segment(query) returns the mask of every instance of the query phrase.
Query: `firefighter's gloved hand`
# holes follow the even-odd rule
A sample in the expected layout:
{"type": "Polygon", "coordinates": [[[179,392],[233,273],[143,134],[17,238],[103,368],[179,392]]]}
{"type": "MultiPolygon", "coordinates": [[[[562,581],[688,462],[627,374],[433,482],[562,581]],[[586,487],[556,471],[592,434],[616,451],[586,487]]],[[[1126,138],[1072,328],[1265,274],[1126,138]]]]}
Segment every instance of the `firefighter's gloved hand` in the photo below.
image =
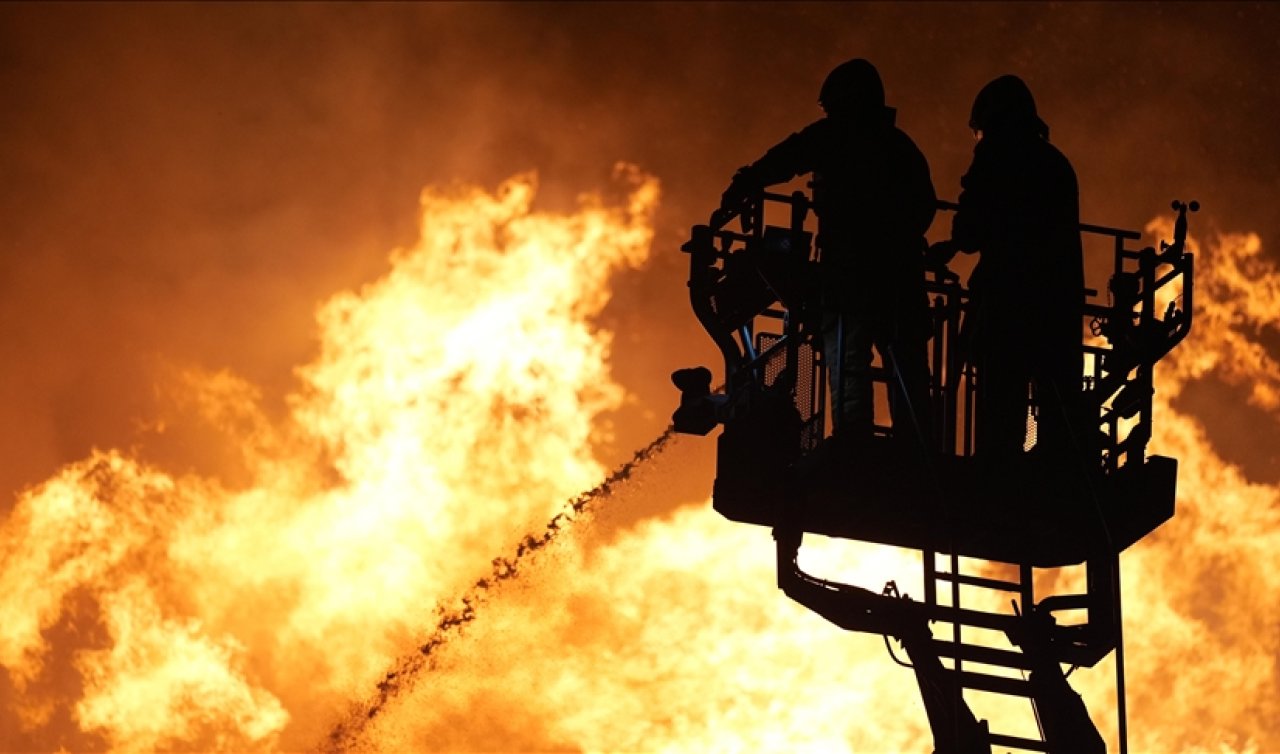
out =
{"type": "Polygon", "coordinates": [[[954,242],[950,240],[935,243],[929,247],[925,254],[925,259],[926,267],[933,268],[938,268],[945,267],[954,257],[958,250],[954,242]]]}

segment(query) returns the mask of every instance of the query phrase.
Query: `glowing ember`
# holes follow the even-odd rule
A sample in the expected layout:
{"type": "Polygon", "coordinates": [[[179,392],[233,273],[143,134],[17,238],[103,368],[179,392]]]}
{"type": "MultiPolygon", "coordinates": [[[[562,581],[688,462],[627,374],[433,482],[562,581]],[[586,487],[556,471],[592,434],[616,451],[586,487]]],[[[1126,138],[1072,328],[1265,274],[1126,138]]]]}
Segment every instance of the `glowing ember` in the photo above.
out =
{"type": "Polygon", "coordinates": [[[532,211],[534,178],[514,177],[493,195],[477,189],[423,193],[421,241],[393,255],[389,274],[358,292],[340,294],[320,308],[321,355],[299,371],[304,386],[291,400],[291,417],[281,426],[264,419],[252,388],[228,374],[190,375],[199,405],[242,442],[253,484],[233,490],[214,480],[172,476],[119,452],[98,453],[24,494],[0,533],[0,663],[21,695],[30,748],[109,746],[125,750],[299,748],[315,740],[352,698],[361,698],[431,616],[432,607],[487,572],[489,559],[603,475],[591,452],[597,415],[618,405],[624,392],[608,375],[610,336],[590,323],[609,298],[608,278],[620,267],[641,264],[648,254],[657,183],[628,167],[618,168],[629,195],[621,208],[587,197],[578,213],[564,216],[532,211]],[[70,678],[47,679],[52,661],[74,656],[70,678]]]}

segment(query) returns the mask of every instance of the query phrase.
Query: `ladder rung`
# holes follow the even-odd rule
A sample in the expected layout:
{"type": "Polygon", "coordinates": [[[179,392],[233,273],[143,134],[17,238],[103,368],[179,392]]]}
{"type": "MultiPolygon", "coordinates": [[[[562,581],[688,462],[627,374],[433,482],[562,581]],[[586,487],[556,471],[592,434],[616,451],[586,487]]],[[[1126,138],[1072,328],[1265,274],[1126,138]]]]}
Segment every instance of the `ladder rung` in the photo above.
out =
{"type": "Polygon", "coordinates": [[[1048,743],[1046,742],[1034,739],[1029,739],[1016,736],[995,733],[991,733],[987,736],[990,744],[998,746],[1006,746],[1027,751],[1045,752],[1049,752],[1048,743]]]}
{"type": "Polygon", "coordinates": [[[1111,652],[1115,647],[1114,641],[1102,645],[1094,646],[1067,646],[1056,653],[1055,658],[1058,662],[1084,667],[1092,667],[1111,652]]]}
{"type": "Polygon", "coordinates": [[[1029,681],[1020,679],[966,671],[960,671],[959,676],[960,685],[966,688],[1011,696],[1032,697],[1029,681]]]}
{"type": "Polygon", "coordinates": [[[1023,589],[1020,583],[963,574],[953,574],[949,572],[938,571],[934,574],[937,579],[952,581],[962,584],[1006,591],[1013,592],[1019,592],[1023,589]]]}
{"type": "Polygon", "coordinates": [[[1008,650],[965,644],[958,645],[951,641],[943,640],[934,640],[933,646],[935,653],[941,656],[957,658],[963,661],[976,662],[988,665],[1016,669],[1031,670],[1031,662],[1024,653],[1008,650]]]}
{"type": "Polygon", "coordinates": [[[1091,603],[1090,596],[1086,594],[1070,594],[1068,595],[1053,595],[1045,598],[1037,604],[1037,608],[1046,611],[1078,609],[1088,609],[1091,603]]]}
{"type": "MultiPolygon", "coordinates": [[[[965,644],[960,645],[961,649],[957,650],[954,641],[935,638],[933,647],[936,654],[947,657],[958,657],[963,661],[977,662],[989,665],[1027,670],[1033,669],[1029,659],[1023,652],[965,644]]],[[[1057,662],[1084,667],[1093,667],[1114,649],[1114,643],[1101,646],[1077,646],[1063,644],[1056,647],[1051,659],[1057,662]]]]}
{"type": "Polygon", "coordinates": [[[989,613],[976,610],[940,605],[929,605],[928,614],[931,620],[953,623],[958,623],[963,626],[975,627],[1001,631],[1006,631],[1015,627],[1020,619],[1016,615],[997,613],[989,613]]]}

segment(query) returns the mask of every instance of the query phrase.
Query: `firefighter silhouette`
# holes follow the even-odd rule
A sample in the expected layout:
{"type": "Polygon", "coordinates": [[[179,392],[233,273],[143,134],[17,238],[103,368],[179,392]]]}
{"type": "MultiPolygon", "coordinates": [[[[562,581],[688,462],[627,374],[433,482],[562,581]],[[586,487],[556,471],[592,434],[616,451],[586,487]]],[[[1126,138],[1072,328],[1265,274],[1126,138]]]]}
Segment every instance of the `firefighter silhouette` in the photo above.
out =
{"type": "Polygon", "coordinates": [[[1005,74],[986,85],[975,98],[969,125],[978,139],[970,167],[961,180],[962,189],[950,239],[930,249],[931,261],[946,263],[957,251],[981,254],[969,282],[973,304],[964,332],[968,361],[976,367],[978,400],[975,434],[977,455],[990,459],[1006,459],[1022,452],[1026,438],[1029,393],[1037,405],[1036,446],[1051,454],[1071,448],[1073,425],[1077,432],[1082,378],[1081,317],[1084,284],[1076,175],[1066,157],[1049,142],[1049,129],[1039,116],[1030,90],[1020,78],[1005,74]]]}
{"type": "Polygon", "coordinates": [[[896,437],[910,437],[904,428],[918,428],[918,438],[929,442],[927,341],[929,336],[929,315],[924,283],[925,234],[936,212],[936,198],[927,162],[913,141],[895,125],[896,110],[885,105],[884,87],[875,66],[863,59],[853,59],[836,67],[823,82],[818,100],[825,116],[772,147],[757,161],[739,170],[722,199],[722,209],[736,208],[751,192],[812,172],[813,201],[818,220],[823,319],[823,351],[830,378],[835,435],[858,439],[870,437],[873,425],[872,346],[890,372],[890,413],[896,437]]]}
{"type": "MultiPolygon", "coordinates": [[[[818,99],[827,116],[784,140],[736,175],[708,224],[693,225],[688,243],[690,304],[725,360],[725,392],[712,391],[712,372],[705,367],[677,370],[672,379],[682,395],[672,431],[706,436],[719,425],[712,507],[730,521],[774,527],[778,586],[790,598],[847,631],[881,634],[902,644],[916,677],[938,754],[991,754],[993,748],[1104,754],[1107,747],[1062,666],[1089,667],[1114,654],[1119,740],[1127,746],[1119,554],[1172,516],[1176,498],[1177,459],[1145,454],[1151,428],[1151,369],[1191,330],[1193,255],[1186,251],[1186,214],[1198,205],[1178,203],[1173,243],[1135,252],[1123,242],[1142,237],[1133,231],[1079,224],[1078,183],[1069,161],[1052,145],[1029,88],[1015,76],[1002,76],[980,90],[969,121],[978,139],[952,224],[951,238],[925,252],[923,236],[937,207],[926,161],[908,137],[895,127],[878,74],[865,60],[852,60],[831,72],[818,99]],[[872,431],[869,368],[873,348],[888,366],[895,436],[911,435],[926,400],[928,329],[937,329],[938,424],[977,438],[978,462],[940,456],[921,465],[875,441],[855,456],[828,452],[819,379],[823,361],[830,367],[836,430],[865,437],[872,431]],[[809,575],[798,564],[805,532],[918,550],[923,570],[923,600],[913,600],[888,581],[881,593],[809,575]],[[1110,240],[1116,272],[1109,283],[1113,304],[1088,307],[1106,342],[1092,347],[1100,366],[1087,394],[1082,390],[1084,289],[1081,232],[1110,240]],[[968,691],[1031,699],[1042,741],[992,730],[967,704],[968,691]],[[1096,452],[1097,462],[1076,468],[1056,454],[1024,464],[988,463],[1023,453],[1028,405],[1038,405],[1037,448],[1096,452]],[[948,274],[926,284],[924,269],[961,251],[981,255],[967,287],[948,274]],[[1083,589],[1042,588],[1039,570],[1084,566],[1083,589]],[[814,199],[758,191],[811,172],[814,199]],[[815,326],[809,280],[821,277],[826,332],[815,326]],[[817,260],[804,225],[810,207],[818,211],[817,260]],[[768,226],[765,208],[790,211],[790,227],[768,226]],[[1007,564],[994,574],[973,573],[967,559],[1007,564]],[[937,321],[930,324],[924,286],[937,295],[937,321]],[[977,372],[956,373],[957,350],[977,372]],[[1004,632],[1012,649],[991,644],[991,632],[1004,632]],[[976,413],[968,398],[975,381],[980,395],[976,413]],[[1107,400],[1108,412],[1077,422],[1100,405],[1107,400]],[[1181,291],[1183,311],[1170,302],[1168,291],[1181,291]],[[725,228],[740,213],[742,232],[725,228]]],[[[949,454],[962,438],[946,436],[949,454]]]]}

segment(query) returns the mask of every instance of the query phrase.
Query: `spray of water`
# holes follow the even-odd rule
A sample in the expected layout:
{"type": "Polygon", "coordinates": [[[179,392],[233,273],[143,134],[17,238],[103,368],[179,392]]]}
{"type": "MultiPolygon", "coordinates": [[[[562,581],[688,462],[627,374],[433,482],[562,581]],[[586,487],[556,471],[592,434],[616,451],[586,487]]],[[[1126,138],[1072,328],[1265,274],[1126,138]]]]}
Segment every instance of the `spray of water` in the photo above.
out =
{"type": "Polygon", "coordinates": [[[365,723],[379,714],[388,703],[425,671],[429,671],[435,653],[477,617],[477,611],[500,585],[521,575],[525,563],[578,521],[598,503],[610,497],[619,486],[627,482],[637,468],[658,456],[675,437],[673,428],[669,427],[648,444],[634,452],[630,459],[616,468],[598,485],[566,502],[563,509],[552,517],[540,533],[524,535],[512,555],[494,558],[489,575],[475,582],[457,601],[458,607],[442,609],[434,629],[414,653],[401,658],[377,685],[375,695],[359,706],[329,733],[326,750],[335,752],[349,749],[363,731],[365,723]]]}

